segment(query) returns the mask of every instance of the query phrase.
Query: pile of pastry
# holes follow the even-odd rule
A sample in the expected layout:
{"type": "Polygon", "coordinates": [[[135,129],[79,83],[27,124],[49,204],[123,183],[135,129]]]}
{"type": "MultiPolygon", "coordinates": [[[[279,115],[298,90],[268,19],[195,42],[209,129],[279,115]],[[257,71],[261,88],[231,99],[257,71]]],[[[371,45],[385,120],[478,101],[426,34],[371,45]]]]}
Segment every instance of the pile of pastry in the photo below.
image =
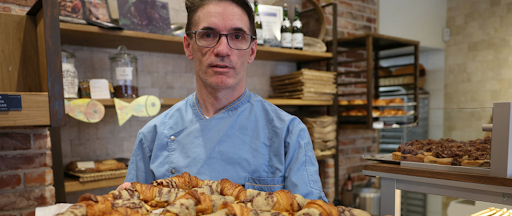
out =
{"type": "Polygon", "coordinates": [[[461,166],[478,167],[490,167],[491,153],[491,146],[492,138],[488,136],[483,139],[479,139],[466,141],[458,141],[450,138],[435,140],[431,139],[425,140],[415,140],[401,144],[396,151],[392,153],[392,159],[397,160],[430,163],[435,164],[461,166]]]}
{"type": "MultiPolygon", "coordinates": [[[[387,99],[374,99],[372,100],[372,104],[375,106],[380,106],[399,105],[403,105],[404,103],[404,101],[400,98],[389,98],[387,99]]],[[[367,104],[367,100],[365,99],[353,99],[349,100],[340,100],[338,101],[339,105],[362,105],[367,104]]]]}
{"type": "Polygon", "coordinates": [[[264,215],[269,216],[291,215],[302,216],[341,216],[346,215],[367,216],[371,214],[361,210],[340,206],[336,207],[321,200],[308,200],[297,194],[293,194],[285,189],[274,192],[263,192],[250,189],[245,190],[243,186],[224,179],[218,181],[202,180],[185,172],[181,175],[155,181],[150,184],[145,184],[133,182],[131,186],[119,191],[112,191],[106,195],[98,196],[90,194],[85,194],[80,197],[78,203],[71,206],[64,212],[57,214],[59,216],[94,216],[98,215],[123,216],[131,215],[176,216],[215,215],[221,216],[225,215],[250,216],[264,215]]]}
{"type": "Polygon", "coordinates": [[[507,208],[499,209],[494,207],[490,207],[486,209],[470,215],[471,216],[508,216],[512,215],[512,209],[505,209],[507,208]]]}

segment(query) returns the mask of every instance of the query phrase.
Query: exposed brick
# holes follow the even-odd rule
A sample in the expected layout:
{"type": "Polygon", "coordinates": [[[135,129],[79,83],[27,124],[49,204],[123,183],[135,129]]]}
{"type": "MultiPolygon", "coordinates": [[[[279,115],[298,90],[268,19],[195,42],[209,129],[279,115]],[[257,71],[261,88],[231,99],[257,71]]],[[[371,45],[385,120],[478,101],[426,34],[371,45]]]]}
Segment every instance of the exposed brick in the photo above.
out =
{"type": "Polygon", "coordinates": [[[0,0],[0,3],[5,3],[18,5],[23,6],[31,7],[37,0],[0,0]]]}
{"type": "Polygon", "coordinates": [[[16,170],[23,169],[28,169],[46,167],[52,167],[52,161],[51,152],[48,152],[42,153],[31,153],[11,155],[0,155],[0,161],[3,161],[0,164],[0,171],[16,170]]]}
{"type": "Polygon", "coordinates": [[[365,4],[373,6],[377,6],[377,0],[365,0],[365,4]]]}
{"type": "Polygon", "coordinates": [[[344,156],[348,155],[348,151],[349,152],[347,148],[343,148],[340,147],[339,151],[338,149],[338,155],[340,156],[344,156]]]}
{"type": "Polygon", "coordinates": [[[12,13],[12,8],[8,6],[0,5],[0,13],[12,13]]]}
{"type": "Polygon", "coordinates": [[[10,213],[0,213],[0,216],[20,216],[18,214],[10,213]]]}
{"type": "Polygon", "coordinates": [[[35,149],[39,149],[37,150],[44,149],[50,149],[51,147],[51,142],[49,133],[44,133],[46,134],[34,134],[34,139],[35,149]]]}
{"type": "Polygon", "coordinates": [[[365,148],[363,147],[353,147],[351,148],[350,149],[350,154],[353,155],[360,155],[364,153],[365,152],[365,148]]]}
{"type": "Polygon", "coordinates": [[[21,216],[35,216],[35,209],[31,209],[33,210],[29,210],[21,212],[21,216]]]}
{"type": "Polygon", "coordinates": [[[340,1],[339,3],[338,1],[338,10],[345,9],[349,10],[353,10],[353,4],[349,2],[344,1],[340,1]]]}
{"type": "Polygon", "coordinates": [[[335,160],[333,158],[329,158],[324,160],[325,162],[325,169],[327,169],[334,168],[335,164],[335,160]]]}
{"type": "Polygon", "coordinates": [[[378,148],[377,147],[372,145],[373,146],[367,146],[366,149],[366,153],[376,153],[378,152],[378,148]]]}
{"type": "Polygon", "coordinates": [[[376,18],[374,17],[367,16],[366,18],[366,22],[367,22],[374,25],[376,24],[376,18]]]}
{"type": "Polygon", "coordinates": [[[359,146],[363,146],[367,145],[372,144],[372,138],[370,137],[359,137],[361,138],[357,138],[355,142],[356,145],[359,146]]]}
{"type": "Polygon", "coordinates": [[[48,169],[44,170],[39,170],[25,173],[25,185],[27,188],[34,187],[52,185],[53,183],[53,173],[52,169],[48,169]]]}
{"type": "Polygon", "coordinates": [[[21,175],[19,174],[7,174],[3,175],[0,175],[0,190],[22,188],[23,186],[21,183],[21,175]]]}
{"type": "Polygon", "coordinates": [[[356,143],[356,139],[339,139],[339,145],[342,146],[348,146],[355,145],[356,143]]]}
{"type": "Polygon", "coordinates": [[[28,11],[28,9],[16,8],[14,8],[12,13],[14,14],[21,15],[25,15],[28,11]]]}
{"type": "Polygon", "coordinates": [[[31,149],[31,141],[30,134],[14,133],[0,133],[0,151],[8,151],[23,150],[27,150],[31,149]]]}
{"type": "Polygon", "coordinates": [[[51,205],[55,203],[55,189],[51,187],[42,188],[38,189],[12,193],[2,193],[2,199],[0,199],[0,211],[20,210],[23,209],[34,208],[40,206],[44,206],[51,205]]]}

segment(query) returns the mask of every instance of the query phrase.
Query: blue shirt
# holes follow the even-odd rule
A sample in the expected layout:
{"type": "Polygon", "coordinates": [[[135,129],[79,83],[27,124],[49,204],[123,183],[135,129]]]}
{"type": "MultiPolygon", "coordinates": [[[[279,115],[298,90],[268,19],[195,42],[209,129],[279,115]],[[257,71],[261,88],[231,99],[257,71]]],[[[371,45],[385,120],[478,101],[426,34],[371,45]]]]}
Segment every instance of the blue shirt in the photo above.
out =
{"type": "Polygon", "coordinates": [[[321,186],[317,161],[315,157],[310,137],[306,127],[298,118],[289,114],[258,96],[245,90],[242,96],[210,118],[204,118],[194,93],[153,119],[139,131],[130,162],[126,179],[127,183],[136,181],[147,184],[157,179],[167,178],[187,172],[201,179],[218,180],[226,178],[249,189],[272,192],[282,189],[288,190],[295,194],[299,194],[308,199],[321,199],[327,202],[321,186]]]}

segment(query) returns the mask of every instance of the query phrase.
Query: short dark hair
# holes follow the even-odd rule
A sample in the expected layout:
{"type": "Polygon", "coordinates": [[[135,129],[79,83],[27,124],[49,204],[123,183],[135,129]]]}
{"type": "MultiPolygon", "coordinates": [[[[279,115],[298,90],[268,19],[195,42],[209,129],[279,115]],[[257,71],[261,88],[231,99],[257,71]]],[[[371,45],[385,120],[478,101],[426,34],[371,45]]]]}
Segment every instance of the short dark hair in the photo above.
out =
{"type": "Polygon", "coordinates": [[[252,7],[248,1],[246,0],[187,0],[185,1],[185,5],[187,12],[187,22],[185,31],[187,32],[191,31],[192,21],[194,16],[200,8],[210,3],[215,2],[231,2],[240,7],[246,14],[249,20],[250,34],[256,36],[256,32],[254,18],[254,13],[252,7]]]}

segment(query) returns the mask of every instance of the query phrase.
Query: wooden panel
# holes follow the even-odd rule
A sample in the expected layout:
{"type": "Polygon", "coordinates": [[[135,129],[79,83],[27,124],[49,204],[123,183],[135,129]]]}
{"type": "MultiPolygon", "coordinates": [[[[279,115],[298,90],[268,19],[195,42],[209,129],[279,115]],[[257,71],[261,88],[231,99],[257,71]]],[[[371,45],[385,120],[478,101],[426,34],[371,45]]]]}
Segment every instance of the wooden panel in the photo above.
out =
{"type": "MultiPolygon", "coordinates": [[[[121,45],[126,45],[128,49],[133,50],[178,54],[184,54],[183,43],[183,39],[179,37],[124,30],[120,31],[99,28],[94,26],[65,23],[60,23],[62,44],[97,47],[104,48],[110,48],[114,49],[121,45]]],[[[332,53],[324,52],[316,52],[270,47],[258,46],[256,58],[258,60],[288,61],[292,62],[303,61],[312,61],[332,58],[332,53]]]]}
{"type": "Polygon", "coordinates": [[[48,93],[41,93],[19,92],[0,92],[0,94],[21,95],[22,101],[22,111],[4,111],[0,112],[0,127],[9,126],[46,126],[50,125],[48,93]]]}
{"type": "Polygon", "coordinates": [[[60,127],[65,125],[64,101],[63,94],[63,82],[62,73],[61,52],[60,33],[59,18],[58,16],[59,12],[58,1],[46,1],[38,0],[42,5],[42,9],[37,15],[37,29],[39,46],[40,50],[39,55],[43,63],[40,68],[41,78],[41,82],[47,82],[42,85],[42,91],[48,92],[50,104],[50,119],[52,127],[60,127]]]}
{"type": "Polygon", "coordinates": [[[124,183],[125,178],[118,178],[102,180],[80,183],[77,179],[71,178],[66,178],[65,181],[65,192],[72,192],[86,190],[101,188],[118,186],[124,183]]]}
{"type": "Polygon", "coordinates": [[[481,184],[501,186],[512,187],[512,179],[499,177],[494,177],[476,174],[467,173],[463,173],[444,171],[423,169],[408,167],[403,167],[399,165],[395,164],[373,163],[364,166],[364,170],[380,172],[403,175],[421,177],[440,179],[481,184]]]}
{"type": "Polygon", "coordinates": [[[1,45],[0,52],[0,91],[7,92],[41,92],[39,68],[39,63],[37,41],[37,34],[34,17],[19,15],[0,13],[0,41],[1,45]]]}

